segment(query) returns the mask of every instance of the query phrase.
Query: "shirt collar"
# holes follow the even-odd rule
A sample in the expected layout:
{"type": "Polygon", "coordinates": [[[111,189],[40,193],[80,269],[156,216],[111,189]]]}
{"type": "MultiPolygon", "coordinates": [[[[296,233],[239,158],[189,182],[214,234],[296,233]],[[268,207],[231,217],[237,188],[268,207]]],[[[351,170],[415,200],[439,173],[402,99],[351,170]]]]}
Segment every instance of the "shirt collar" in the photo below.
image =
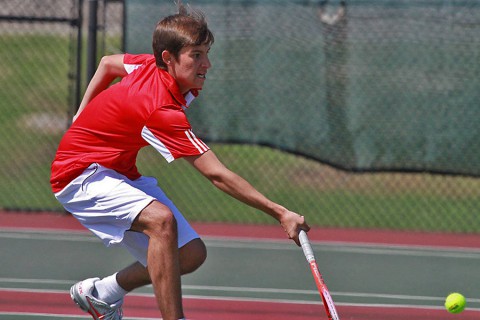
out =
{"type": "Polygon", "coordinates": [[[159,75],[161,80],[166,87],[169,92],[171,93],[175,100],[185,108],[188,108],[190,104],[199,94],[199,90],[195,89],[190,90],[185,96],[181,93],[177,83],[175,79],[166,71],[157,67],[159,71],[159,75]]]}
{"type": "Polygon", "coordinates": [[[185,96],[186,103],[186,107],[190,107],[189,106],[194,99],[198,96],[199,92],[200,91],[196,89],[192,89],[192,90],[188,92],[185,96]]]}

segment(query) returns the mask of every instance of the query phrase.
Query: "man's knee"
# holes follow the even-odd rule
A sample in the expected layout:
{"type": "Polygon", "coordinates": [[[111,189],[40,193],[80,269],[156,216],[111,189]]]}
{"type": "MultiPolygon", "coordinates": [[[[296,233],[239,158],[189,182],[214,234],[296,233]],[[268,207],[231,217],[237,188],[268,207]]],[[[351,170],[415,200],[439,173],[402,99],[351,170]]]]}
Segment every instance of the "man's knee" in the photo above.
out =
{"type": "Polygon", "coordinates": [[[205,261],[207,257],[207,251],[206,247],[204,243],[201,239],[194,239],[188,243],[180,249],[180,262],[181,270],[182,274],[187,274],[192,272],[198,269],[205,261]]]}
{"type": "Polygon", "coordinates": [[[157,201],[154,201],[141,211],[134,221],[132,225],[132,230],[142,232],[151,237],[157,235],[176,235],[177,231],[177,225],[176,220],[172,211],[166,206],[157,201]]]}

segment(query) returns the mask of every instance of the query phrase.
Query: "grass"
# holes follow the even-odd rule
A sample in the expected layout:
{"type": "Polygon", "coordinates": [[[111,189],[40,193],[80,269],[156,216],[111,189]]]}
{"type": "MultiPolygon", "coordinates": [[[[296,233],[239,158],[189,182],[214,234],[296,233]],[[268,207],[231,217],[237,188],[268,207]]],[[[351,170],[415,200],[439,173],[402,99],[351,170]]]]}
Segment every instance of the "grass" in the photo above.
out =
{"type": "MultiPolygon", "coordinates": [[[[340,171],[308,159],[269,148],[251,145],[211,144],[212,148],[226,165],[249,181],[270,198],[306,216],[312,225],[334,227],[367,228],[456,232],[480,232],[480,218],[474,214],[480,203],[480,183],[479,179],[423,174],[401,174],[393,173],[357,174],[340,171]]],[[[65,121],[68,107],[68,39],[49,36],[35,36],[11,37],[0,35],[0,58],[4,62],[4,70],[0,76],[0,135],[0,148],[5,151],[0,154],[0,208],[62,210],[51,193],[49,183],[49,168],[62,133],[56,127],[57,123],[48,123],[42,126],[27,126],[25,120],[43,114],[58,116],[65,121]]],[[[160,184],[190,220],[241,223],[275,223],[271,218],[232,199],[215,188],[184,161],[178,161],[168,164],[151,148],[146,148],[140,153],[138,165],[142,174],[156,176],[160,184]]]]}
{"type": "MultiPolygon", "coordinates": [[[[367,228],[384,228],[388,229],[457,232],[477,232],[480,227],[478,219],[472,213],[480,203],[475,191],[480,187],[480,183],[477,179],[423,174],[400,174],[396,173],[356,174],[342,172],[308,159],[264,147],[241,145],[221,145],[214,144],[213,149],[224,162],[251,182],[269,197],[296,211],[306,215],[313,225],[336,227],[367,228]]],[[[156,176],[183,212],[192,220],[260,223],[275,223],[271,219],[235,201],[217,190],[183,161],[164,166],[162,159],[151,161],[159,156],[152,150],[146,150],[140,157],[141,169],[145,174],[156,176]]]]}

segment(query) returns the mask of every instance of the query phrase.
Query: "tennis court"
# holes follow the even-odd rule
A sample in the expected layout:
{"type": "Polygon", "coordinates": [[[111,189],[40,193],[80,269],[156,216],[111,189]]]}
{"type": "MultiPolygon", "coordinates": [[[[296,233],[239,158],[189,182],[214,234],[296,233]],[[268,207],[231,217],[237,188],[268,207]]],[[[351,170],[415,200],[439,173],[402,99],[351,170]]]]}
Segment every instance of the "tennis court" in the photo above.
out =
{"type": "MultiPolygon", "coordinates": [[[[480,263],[480,240],[479,236],[404,233],[354,230],[317,229],[309,233],[319,265],[343,319],[478,319],[480,315],[480,295],[477,289],[480,277],[477,271],[480,263]],[[443,308],[444,297],[451,291],[460,291],[467,296],[467,309],[460,316],[448,314],[443,308]]],[[[203,235],[209,250],[209,258],[199,271],[183,278],[184,303],[186,315],[190,319],[323,319],[325,315],[312,277],[301,250],[285,239],[283,233],[275,226],[247,226],[199,224],[195,227],[203,235]]],[[[67,289],[77,280],[93,276],[104,276],[132,262],[130,256],[121,249],[107,249],[69,216],[56,214],[0,213],[1,262],[0,279],[0,319],[24,320],[37,319],[89,319],[70,300],[67,289]]],[[[125,319],[159,319],[160,315],[156,308],[151,287],[146,287],[129,294],[124,309],[125,319]]]]}

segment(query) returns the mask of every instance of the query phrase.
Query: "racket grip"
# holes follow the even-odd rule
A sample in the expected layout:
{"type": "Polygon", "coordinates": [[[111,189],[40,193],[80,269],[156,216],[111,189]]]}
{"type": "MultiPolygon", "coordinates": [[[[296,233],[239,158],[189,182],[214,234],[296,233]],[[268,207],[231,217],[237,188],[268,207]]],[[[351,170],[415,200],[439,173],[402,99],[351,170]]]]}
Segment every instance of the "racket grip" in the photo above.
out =
{"type": "Polygon", "coordinates": [[[307,235],[305,231],[303,230],[302,229],[299,233],[299,240],[303,251],[307,261],[310,263],[310,262],[315,260],[313,250],[310,243],[307,235]]]}

